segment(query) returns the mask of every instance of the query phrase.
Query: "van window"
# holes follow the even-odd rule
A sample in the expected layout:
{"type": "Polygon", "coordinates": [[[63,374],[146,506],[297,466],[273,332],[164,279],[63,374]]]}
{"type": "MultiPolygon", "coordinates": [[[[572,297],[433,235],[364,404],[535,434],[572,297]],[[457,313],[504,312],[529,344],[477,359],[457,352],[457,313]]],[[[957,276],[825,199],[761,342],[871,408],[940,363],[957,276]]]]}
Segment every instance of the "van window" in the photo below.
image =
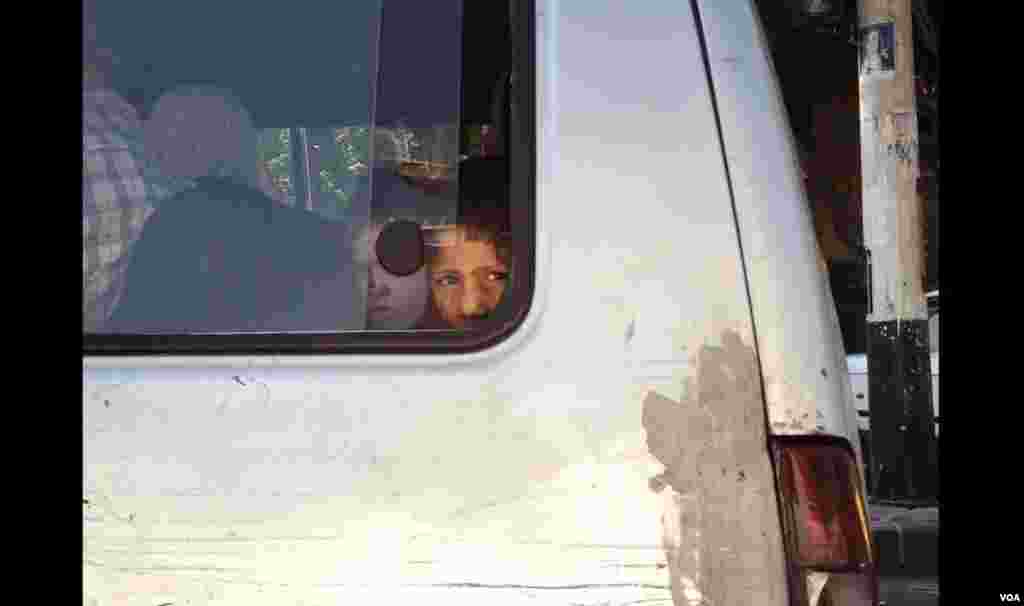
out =
{"type": "Polygon", "coordinates": [[[121,0],[83,0],[83,344],[85,353],[415,351],[452,351],[484,347],[510,333],[527,312],[532,282],[532,73],[526,24],[510,16],[532,14],[509,5],[465,6],[460,0],[380,0],[350,3],[315,0],[265,6],[244,1],[152,3],[121,0]]]}

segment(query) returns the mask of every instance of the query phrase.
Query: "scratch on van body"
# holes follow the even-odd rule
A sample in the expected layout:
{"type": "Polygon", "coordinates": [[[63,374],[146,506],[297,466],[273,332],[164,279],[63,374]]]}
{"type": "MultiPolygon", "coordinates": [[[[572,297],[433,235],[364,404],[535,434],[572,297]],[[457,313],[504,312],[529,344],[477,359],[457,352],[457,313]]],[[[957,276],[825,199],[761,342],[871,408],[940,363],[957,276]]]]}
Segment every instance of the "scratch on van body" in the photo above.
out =
{"type": "Polygon", "coordinates": [[[267,383],[257,378],[250,375],[235,375],[231,376],[226,392],[216,404],[216,412],[218,416],[222,415],[230,409],[240,408],[241,404],[236,398],[239,395],[252,393],[251,390],[259,388],[263,395],[263,399],[259,405],[265,407],[269,407],[271,402],[271,393],[270,388],[267,383]]]}
{"type": "Polygon", "coordinates": [[[730,71],[737,72],[743,61],[740,57],[736,56],[727,56],[720,59],[720,62],[726,66],[730,71]]]}
{"type": "Polygon", "coordinates": [[[116,511],[109,496],[103,492],[94,492],[90,498],[83,498],[84,512],[84,520],[89,521],[109,523],[120,523],[133,525],[135,521],[135,515],[132,513],[124,514],[116,511]]]}
{"type": "Polygon", "coordinates": [[[641,419],[650,453],[665,469],[649,482],[653,491],[664,491],[663,542],[669,569],[674,604],[728,604],[744,602],[752,595],[762,596],[761,603],[781,603],[785,598],[783,551],[773,492],[774,481],[768,457],[764,407],[755,352],[734,331],[724,331],[719,346],[704,344],[692,360],[697,376],[687,378],[680,402],[651,391],[644,399],[641,419]]]}

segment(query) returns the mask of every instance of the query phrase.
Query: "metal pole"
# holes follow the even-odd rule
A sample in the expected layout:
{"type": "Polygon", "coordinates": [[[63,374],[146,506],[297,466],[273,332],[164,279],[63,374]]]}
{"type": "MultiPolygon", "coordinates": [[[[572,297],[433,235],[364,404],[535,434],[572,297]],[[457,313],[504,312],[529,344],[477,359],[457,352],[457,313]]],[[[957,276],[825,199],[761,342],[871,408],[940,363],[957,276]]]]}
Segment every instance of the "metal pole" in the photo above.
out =
{"type": "Polygon", "coordinates": [[[879,499],[932,499],[936,497],[936,454],[930,378],[927,309],[924,287],[924,213],[916,188],[918,173],[918,140],[914,74],[911,0],[858,0],[859,50],[860,121],[864,240],[871,256],[871,311],[867,318],[867,343],[871,445],[872,496],[879,499]]]}
{"type": "Polygon", "coordinates": [[[307,153],[307,140],[305,128],[291,128],[289,134],[291,145],[292,160],[291,165],[292,169],[291,174],[296,207],[311,210],[309,169],[307,153]]]}

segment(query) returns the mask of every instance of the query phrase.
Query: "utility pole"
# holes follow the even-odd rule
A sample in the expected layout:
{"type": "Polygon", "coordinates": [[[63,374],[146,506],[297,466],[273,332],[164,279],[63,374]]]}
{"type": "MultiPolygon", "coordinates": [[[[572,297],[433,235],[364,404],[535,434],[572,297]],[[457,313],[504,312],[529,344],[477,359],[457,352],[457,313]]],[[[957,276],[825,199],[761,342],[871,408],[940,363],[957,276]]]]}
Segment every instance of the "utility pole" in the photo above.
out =
{"type": "Polygon", "coordinates": [[[917,114],[915,91],[911,0],[858,0],[859,47],[860,127],[864,243],[870,255],[870,306],[867,318],[867,345],[871,442],[871,486],[868,491],[877,499],[924,500],[937,498],[936,446],[931,391],[927,306],[924,288],[924,213],[916,188],[919,168],[917,114]]]}

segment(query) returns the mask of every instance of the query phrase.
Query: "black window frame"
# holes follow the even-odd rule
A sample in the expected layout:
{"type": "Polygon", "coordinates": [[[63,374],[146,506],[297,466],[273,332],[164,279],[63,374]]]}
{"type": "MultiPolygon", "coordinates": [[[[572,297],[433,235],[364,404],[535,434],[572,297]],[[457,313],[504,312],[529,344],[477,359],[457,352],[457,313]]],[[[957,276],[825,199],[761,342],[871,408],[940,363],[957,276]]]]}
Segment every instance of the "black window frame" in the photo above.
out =
{"type": "Polygon", "coordinates": [[[532,307],[535,287],[536,252],[536,177],[537,173],[536,116],[536,13],[534,0],[509,0],[512,65],[516,75],[509,100],[517,106],[505,135],[509,178],[509,217],[516,260],[516,277],[513,288],[505,294],[511,297],[508,313],[498,318],[493,327],[481,332],[448,330],[371,331],[297,333],[179,334],[140,335],[83,333],[83,355],[100,357],[131,356],[285,355],[370,354],[406,355],[411,354],[464,354],[488,349],[507,339],[523,323],[532,307]]]}

